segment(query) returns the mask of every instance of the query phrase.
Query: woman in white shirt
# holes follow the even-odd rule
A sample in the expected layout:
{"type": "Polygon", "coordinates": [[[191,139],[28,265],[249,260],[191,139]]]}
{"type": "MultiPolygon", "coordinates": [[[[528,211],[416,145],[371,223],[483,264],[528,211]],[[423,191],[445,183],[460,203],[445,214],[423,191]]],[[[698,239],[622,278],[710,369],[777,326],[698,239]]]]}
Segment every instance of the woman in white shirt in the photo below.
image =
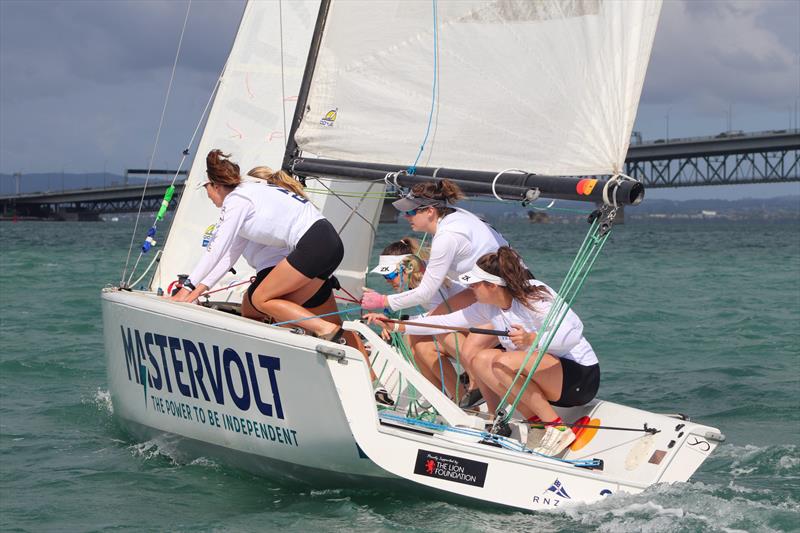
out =
{"type": "MultiPolygon", "coordinates": [[[[211,201],[221,209],[220,217],[205,253],[190,275],[182,290],[171,298],[176,301],[193,301],[217,283],[243,253],[250,262],[261,258],[261,266],[272,261],[274,266],[262,269],[248,291],[242,306],[243,315],[254,319],[266,315],[281,321],[311,318],[302,322],[303,327],[323,338],[338,341],[342,334],[337,316],[330,320],[320,319],[301,305],[336,309],[331,290],[331,276],[343,258],[343,244],[334,228],[303,194],[263,179],[244,181],[240,176],[239,167],[219,150],[212,150],[207,157],[207,180],[203,185],[211,201]]],[[[263,178],[268,168],[254,174],[263,178]]],[[[287,174],[282,181],[290,182],[287,174]]]]}
{"type": "MultiPolygon", "coordinates": [[[[371,291],[364,292],[361,304],[364,309],[386,309],[397,311],[420,305],[424,307],[437,295],[447,279],[451,280],[450,297],[430,313],[436,315],[461,309],[475,302],[473,294],[455,282],[457,276],[471,268],[481,256],[508,244],[502,236],[487,224],[468,211],[452,206],[465,196],[455,183],[446,180],[416,184],[407,196],[392,203],[411,225],[412,230],[432,234],[430,253],[425,272],[418,286],[410,290],[388,296],[371,291]]],[[[458,353],[460,361],[471,375],[470,363],[471,353],[485,347],[481,338],[471,339],[462,334],[437,335],[439,346],[443,348],[446,355],[453,357],[458,353]]],[[[427,354],[436,353],[437,348],[429,335],[413,336],[409,340],[414,353],[427,354]]],[[[472,391],[459,394],[462,406],[473,405],[481,398],[475,385],[471,383],[472,391]]],[[[449,363],[445,368],[445,385],[450,394],[455,394],[457,376],[449,363]]],[[[435,361],[438,375],[438,357],[427,362],[435,361]]]]}
{"type": "MultiPolygon", "coordinates": [[[[556,292],[544,283],[531,279],[518,254],[508,247],[501,247],[498,251],[481,257],[474,268],[459,278],[461,282],[468,285],[478,302],[466,308],[446,315],[424,317],[417,320],[432,327],[400,325],[399,330],[412,334],[437,333],[436,325],[471,327],[490,325],[491,329],[509,332],[508,336],[490,337],[492,342],[500,342],[504,349],[487,348],[474,355],[471,365],[490,410],[494,411],[522,365],[529,349],[540,332],[543,322],[553,303],[556,292]]],[[[575,313],[570,309],[558,328],[552,341],[524,392],[517,409],[535,426],[545,424],[545,431],[535,451],[548,455],[557,455],[575,439],[574,433],[566,427],[551,405],[566,407],[584,405],[593,399],[599,387],[600,373],[598,360],[591,346],[583,336],[583,324],[575,313]]],[[[381,321],[382,315],[373,314],[368,317],[370,321],[381,321]]],[[[525,367],[529,371],[536,358],[532,356],[525,367]]],[[[520,382],[515,388],[515,393],[519,392],[520,382]]],[[[528,375],[524,369],[521,380],[528,375]]]]}

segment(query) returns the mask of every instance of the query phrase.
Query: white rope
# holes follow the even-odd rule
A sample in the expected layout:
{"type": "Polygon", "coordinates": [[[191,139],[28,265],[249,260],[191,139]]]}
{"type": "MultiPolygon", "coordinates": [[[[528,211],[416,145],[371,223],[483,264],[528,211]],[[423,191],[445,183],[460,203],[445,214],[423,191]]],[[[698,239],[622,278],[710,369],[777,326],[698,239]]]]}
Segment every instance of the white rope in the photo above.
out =
{"type": "MultiPolygon", "coordinates": [[[[148,266],[142,274],[136,281],[132,283],[128,283],[128,287],[133,287],[139,284],[144,277],[145,277],[162,253],[162,250],[158,250],[155,254],[153,258],[148,266]]],[[[132,272],[132,274],[135,270],[135,267],[132,272]]],[[[138,259],[137,262],[138,264],[138,259]]]]}
{"type": "Polygon", "coordinates": [[[492,182],[492,193],[498,201],[506,201],[500,197],[496,192],[495,186],[497,181],[503,173],[512,172],[517,172],[523,174],[528,174],[526,171],[518,169],[506,169],[499,172],[494,178],[492,182]]]}
{"type": "Polygon", "coordinates": [[[127,270],[137,231],[143,203],[149,181],[149,179],[157,149],[160,135],[162,129],[171,91],[184,36],[190,12],[191,4],[192,0],[189,0],[183,25],[180,35],[179,41],[169,81],[155,140],[148,167],[138,210],[124,269],[121,278],[120,284],[123,284],[127,270]]]}

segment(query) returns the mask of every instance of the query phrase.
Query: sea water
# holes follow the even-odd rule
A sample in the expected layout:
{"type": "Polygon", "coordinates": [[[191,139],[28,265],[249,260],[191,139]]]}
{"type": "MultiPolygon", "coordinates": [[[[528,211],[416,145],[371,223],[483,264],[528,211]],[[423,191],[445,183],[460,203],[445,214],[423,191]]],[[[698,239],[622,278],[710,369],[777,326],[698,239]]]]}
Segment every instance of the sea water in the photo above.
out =
{"type": "MultiPolygon", "coordinates": [[[[137,441],[120,429],[110,401],[104,364],[100,288],[120,280],[134,224],[124,218],[121,222],[77,223],[23,222],[0,225],[0,531],[170,530],[337,531],[785,531],[800,529],[800,223],[753,221],[630,222],[614,231],[574,307],[584,322],[586,335],[598,353],[602,367],[601,398],[653,411],[686,413],[699,422],[719,427],[728,437],[688,483],[655,486],[638,495],[616,494],[598,503],[535,513],[437,499],[430,494],[408,489],[334,487],[322,491],[300,485],[286,485],[220,464],[212,457],[184,457],[168,440],[137,441]]],[[[557,288],[588,227],[583,224],[533,224],[517,221],[496,224],[540,279],[557,288]]],[[[403,221],[381,227],[373,252],[409,232],[403,221]]],[[[370,286],[388,291],[381,277],[369,278],[370,286]]],[[[134,259],[144,231],[141,227],[134,243],[134,259]]]]}

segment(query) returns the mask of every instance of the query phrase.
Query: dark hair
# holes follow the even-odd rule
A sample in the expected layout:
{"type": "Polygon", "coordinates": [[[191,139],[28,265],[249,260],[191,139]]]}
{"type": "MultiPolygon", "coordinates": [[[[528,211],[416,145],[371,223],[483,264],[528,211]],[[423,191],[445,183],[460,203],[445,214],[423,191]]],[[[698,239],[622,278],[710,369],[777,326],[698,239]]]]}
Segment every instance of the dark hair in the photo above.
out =
{"type": "Polygon", "coordinates": [[[232,188],[237,186],[241,183],[240,170],[238,165],[229,160],[230,154],[224,154],[220,149],[214,149],[209,152],[206,159],[208,180],[213,183],[232,188]]]}
{"type": "Polygon", "coordinates": [[[532,310],[532,302],[545,300],[552,298],[546,287],[530,285],[529,281],[532,277],[528,269],[524,268],[521,256],[509,246],[503,246],[493,253],[485,254],[478,259],[477,266],[486,272],[501,277],[507,284],[506,288],[510,291],[513,298],[519,301],[532,310]]]}
{"type": "MultiPolygon", "coordinates": [[[[460,189],[454,182],[446,179],[436,182],[432,182],[418,183],[412,187],[411,192],[414,197],[421,198],[426,198],[440,201],[444,204],[453,204],[466,197],[460,189]]],[[[441,218],[455,211],[454,209],[445,205],[434,207],[441,218]]]]}
{"type": "Polygon", "coordinates": [[[265,166],[259,166],[252,169],[248,172],[249,176],[264,180],[272,184],[288,190],[295,194],[308,199],[300,182],[292,177],[286,172],[282,170],[274,171],[269,167],[265,166]]]}
{"type": "Polygon", "coordinates": [[[418,239],[411,237],[405,237],[400,240],[391,243],[384,248],[381,255],[402,255],[407,254],[412,256],[404,259],[402,262],[405,272],[411,273],[409,286],[415,289],[419,284],[423,276],[424,268],[428,255],[426,250],[422,249],[418,239]]]}

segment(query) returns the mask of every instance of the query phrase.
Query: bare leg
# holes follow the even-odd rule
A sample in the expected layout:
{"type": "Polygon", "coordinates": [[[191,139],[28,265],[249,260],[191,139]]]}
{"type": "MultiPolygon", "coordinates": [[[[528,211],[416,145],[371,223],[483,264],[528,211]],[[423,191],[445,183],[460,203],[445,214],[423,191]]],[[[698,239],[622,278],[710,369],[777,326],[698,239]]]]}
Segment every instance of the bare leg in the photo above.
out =
{"type": "Polygon", "coordinates": [[[279,322],[298,319],[308,319],[303,321],[303,327],[310,330],[318,335],[328,335],[337,330],[338,326],[334,323],[318,318],[314,318],[314,314],[300,305],[314,294],[325,281],[317,278],[312,279],[308,278],[298,271],[283,259],[254,291],[252,298],[253,304],[257,311],[273,316],[279,322]]]}
{"type": "Polygon", "coordinates": [[[498,349],[490,348],[481,350],[471,356],[471,367],[476,378],[476,383],[486,401],[489,412],[492,413],[496,411],[499,401],[501,397],[498,393],[490,384],[496,381],[493,374],[492,364],[495,358],[504,352],[498,349]]]}
{"type": "MultiPolygon", "coordinates": [[[[545,421],[550,421],[559,417],[548,401],[555,401],[561,396],[563,375],[560,360],[549,354],[545,354],[531,381],[522,394],[522,398],[518,406],[521,413],[527,417],[534,415],[545,421]]],[[[526,355],[526,351],[503,352],[496,357],[492,364],[494,379],[489,385],[496,391],[507,390],[526,355]]],[[[512,390],[514,396],[510,396],[508,400],[512,400],[520,391],[526,371],[530,371],[536,358],[532,356],[525,370],[512,390]]]]}
{"type": "MultiPolygon", "coordinates": [[[[445,334],[436,335],[435,338],[438,343],[438,349],[443,356],[447,355],[464,367],[462,351],[468,336],[461,333],[449,333],[445,334]]],[[[445,386],[457,401],[464,396],[465,392],[464,387],[457,386],[457,381],[458,377],[454,366],[450,364],[445,366],[445,386]],[[458,398],[456,398],[456,390],[458,390],[458,398]]],[[[436,362],[438,368],[438,358],[436,362]]]]}
{"type": "Polygon", "coordinates": [[[263,321],[270,317],[254,309],[249,300],[247,293],[245,293],[243,297],[241,308],[241,316],[246,318],[255,319],[253,320],[263,321]]]}
{"type": "Polygon", "coordinates": [[[456,373],[451,363],[447,358],[447,354],[442,352],[441,348],[437,348],[431,336],[409,336],[411,347],[418,367],[422,375],[441,390],[442,384],[441,372],[444,371],[445,390],[451,398],[455,393],[456,373]],[[440,357],[442,358],[440,369],[440,357]]]}

